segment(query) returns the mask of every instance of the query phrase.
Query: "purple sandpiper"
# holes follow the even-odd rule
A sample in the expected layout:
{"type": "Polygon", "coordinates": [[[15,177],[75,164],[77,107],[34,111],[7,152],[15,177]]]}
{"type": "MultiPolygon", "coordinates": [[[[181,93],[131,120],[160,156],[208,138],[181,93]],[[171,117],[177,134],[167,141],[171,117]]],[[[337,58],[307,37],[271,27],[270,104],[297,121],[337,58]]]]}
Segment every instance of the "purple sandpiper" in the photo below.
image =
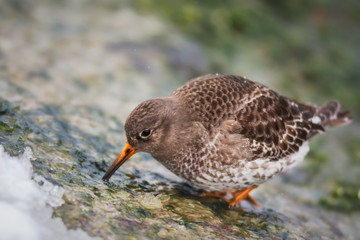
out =
{"type": "Polygon", "coordinates": [[[249,195],[250,191],[279,173],[301,161],[309,151],[308,140],[317,134],[323,132],[326,126],[340,126],[348,123],[352,120],[349,111],[340,110],[340,104],[336,101],[332,101],[322,106],[301,103],[283,96],[263,85],[242,77],[230,75],[210,74],[192,80],[176,90],[168,97],[150,99],[139,104],[131,113],[126,120],[125,127],[127,142],[124,148],[102,179],[108,181],[115,171],[128,159],[137,152],[146,152],[150,154],[172,172],[186,180],[193,185],[204,190],[201,196],[209,196],[221,198],[228,202],[230,207],[239,206],[240,201],[244,199],[258,206],[258,203],[249,195]],[[228,198],[229,194],[233,197],[228,198]]]}

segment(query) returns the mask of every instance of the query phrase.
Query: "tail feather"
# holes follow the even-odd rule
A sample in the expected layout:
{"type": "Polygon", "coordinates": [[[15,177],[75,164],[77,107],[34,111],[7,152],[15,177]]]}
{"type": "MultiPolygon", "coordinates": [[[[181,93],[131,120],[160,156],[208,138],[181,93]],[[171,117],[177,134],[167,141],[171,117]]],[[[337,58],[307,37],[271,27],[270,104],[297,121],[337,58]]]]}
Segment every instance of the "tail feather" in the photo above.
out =
{"type": "Polygon", "coordinates": [[[338,101],[332,101],[323,106],[318,107],[314,116],[312,120],[313,123],[319,124],[324,127],[326,126],[330,126],[332,127],[345,125],[350,123],[352,118],[350,112],[347,110],[340,110],[340,105],[338,101]]]}

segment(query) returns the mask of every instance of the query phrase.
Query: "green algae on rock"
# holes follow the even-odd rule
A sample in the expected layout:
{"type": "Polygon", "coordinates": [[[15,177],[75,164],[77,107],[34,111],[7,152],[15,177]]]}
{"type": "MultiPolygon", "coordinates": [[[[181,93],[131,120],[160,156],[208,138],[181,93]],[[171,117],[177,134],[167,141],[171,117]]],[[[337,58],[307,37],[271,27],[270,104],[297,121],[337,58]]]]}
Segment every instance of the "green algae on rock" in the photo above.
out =
{"type": "MultiPolygon", "coordinates": [[[[1,144],[11,153],[20,153],[25,146],[32,146],[34,153],[34,158],[32,162],[35,174],[43,177],[48,181],[65,189],[64,204],[54,209],[53,217],[60,217],[69,229],[81,228],[91,235],[108,238],[122,237],[127,238],[158,238],[179,239],[213,237],[238,238],[262,238],[266,237],[279,238],[320,237],[319,232],[302,233],[302,228],[309,224],[297,220],[303,216],[298,213],[294,216],[280,213],[269,209],[253,209],[254,213],[227,209],[226,204],[215,199],[205,199],[197,197],[197,191],[186,184],[165,178],[158,174],[148,171],[140,172],[134,168],[118,172],[111,183],[105,183],[100,179],[107,166],[104,160],[116,155],[115,147],[103,138],[94,136],[91,132],[86,132],[71,124],[70,118],[77,116],[82,119],[94,113],[89,109],[66,107],[44,106],[38,103],[34,109],[21,110],[21,102],[11,104],[2,98],[1,102],[9,106],[7,113],[0,116],[0,121],[4,122],[11,128],[1,129],[1,144]],[[15,121],[9,121],[10,117],[16,120],[17,127],[14,127],[15,121]],[[21,144],[13,144],[15,138],[21,144]]],[[[106,114],[102,114],[94,121],[102,127],[93,131],[109,131],[106,114]]],[[[309,208],[301,202],[296,202],[302,210],[313,212],[322,211],[309,208]]],[[[117,133],[122,131],[122,125],[117,122],[118,129],[114,129],[117,133]]],[[[313,215],[314,219],[307,219],[307,222],[320,221],[313,215]]],[[[327,224],[336,224],[329,218],[327,224]]],[[[120,133],[118,137],[123,142],[123,137],[120,133]]],[[[261,197],[268,199],[271,195],[261,197]]]]}
{"type": "MultiPolygon", "coordinates": [[[[348,149],[340,150],[338,146],[344,137],[334,130],[328,134],[329,138],[315,142],[315,149],[305,161],[301,171],[295,171],[267,183],[256,190],[257,198],[264,207],[259,209],[250,209],[245,205],[245,211],[227,209],[227,204],[216,199],[198,197],[198,191],[175,177],[149,156],[140,154],[129,161],[113,177],[110,183],[102,182],[101,177],[126,141],[122,123],[130,111],[137,103],[146,98],[166,95],[190,77],[220,69],[241,74],[244,67],[252,66],[260,77],[259,81],[264,81],[269,72],[262,70],[262,66],[246,61],[255,58],[246,51],[242,51],[236,59],[230,58],[224,61],[224,54],[217,55],[218,51],[232,52],[231,36],[221,35],[226,43],[222,50],[206,49],[197,42],[190,42],[173,26],[152,15],[139,14],[127,6],[111,1],[93,3],[69,1],[61,3],[41,0],[22,10],[28,13],[7,12],[4,1],[0,3],[1,16],[0,29],[7,32],[0,38],[0,143],[10,155],[15,156],[24,152],[25,147],[31,147],[34,155],[32,162],[34,178],[41,177],[64,190],[63,205],[53,208],[53,217],[61,219],[69,229],[82,229],[90,235],[106,239],[218,239],[261,239],[265,238],[286,239],[358,239],[360,227],[358,205],[359,201],[355,194],[359,188],[357,167],[359,163],[359,129],[356,125],[343,135],[353,136],[348,143],[348,149]],[[214,68],[210,69],[207,58],[214,57],[214,68]],[[298,177],[299,181],[291,180],[298,177]]],[[[202,23],[216,25],[215,33],[221,33],[222,22],[218,21],[224,13],[238,36],[244,30],[261,32],[261,22],[248,21],[262,16],[250,17],[246,11],[221,9],[214,12],[209,8],[206,13],[212,15],[202,23]],[[255,28],[249,29],[249,24],[257,24],[255,28]]],[[[189,3],[181,7],[188,24],[194,23],[201,13],[189,3]]],[[[317,65],[313,68],[304,67],[308,74],[327,75],[322,64],[314,59],[317,65]]],[[[263,46],[276,55],[283,43],[274,41],[276,46],[263,46]]],[[[254,44],[242,39],[235,44],[253,50],[254,44]]],[[[16,2],[34,3],[32,0],[20,0],[16,2]]],[[[137,3],[154,5],[144,0],[137,3]]],[[[290,47],[296,52],[302,47],[290,47]]],[[[272,17],[267,9],[265,17],[272,17]]],[[[170,7],[168,3],[159,9],[170,7]]],[[[276,56],[285,60],[284,55],[276,56]]]]}

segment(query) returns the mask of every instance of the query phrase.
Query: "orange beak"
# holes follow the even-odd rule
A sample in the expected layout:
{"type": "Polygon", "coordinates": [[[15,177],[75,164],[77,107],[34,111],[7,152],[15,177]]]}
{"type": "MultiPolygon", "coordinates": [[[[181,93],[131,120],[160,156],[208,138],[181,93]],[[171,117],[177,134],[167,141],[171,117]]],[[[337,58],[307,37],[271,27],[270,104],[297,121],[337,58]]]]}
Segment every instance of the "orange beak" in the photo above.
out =
{"type": "Polygon", "coordinates": [[[135,153],[135,150],[127,141],[126,144],[122,151],[118,156],[117,158],[113,163],[105,174],[102,179],[105,181],[109,181],[110,178],[121,165],[127,160],[135,153]]]}

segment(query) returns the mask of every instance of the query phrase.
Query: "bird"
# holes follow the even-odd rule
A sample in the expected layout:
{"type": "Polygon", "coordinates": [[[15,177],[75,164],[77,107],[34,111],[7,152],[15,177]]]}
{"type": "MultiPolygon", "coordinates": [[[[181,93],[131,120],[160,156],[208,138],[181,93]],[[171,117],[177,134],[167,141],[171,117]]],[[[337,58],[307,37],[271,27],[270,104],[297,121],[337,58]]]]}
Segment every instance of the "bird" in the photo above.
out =
{"type": "Polygon", "coordinates": [[[327,126],[333,127],[345,125],[351,122],[351,113],[347,110],[341,110],[339,101],[331,101],[324,105],[320,106],[302,103],[284,96],[259,83],[240,76],[217,74],[209,74],[195,78],[172,92],[170,96],[151,99],[140,103],[128,116],[124,125],[127,139],[125,146],[103,177],[103,181],[108,181],[118,168],[134,154],[140,152],[146,152],[175,174],[188,182],[195,187],[203,191],[199,196],[206,197],[213,197],[223,199],[229,204],[229,208],[241,207],[241,202],[245,200],[256,206],[261,206],[249,193],[269,179],[302,161],[309,150],[308,141],[317,134],[324,132],[327,126]]]}

